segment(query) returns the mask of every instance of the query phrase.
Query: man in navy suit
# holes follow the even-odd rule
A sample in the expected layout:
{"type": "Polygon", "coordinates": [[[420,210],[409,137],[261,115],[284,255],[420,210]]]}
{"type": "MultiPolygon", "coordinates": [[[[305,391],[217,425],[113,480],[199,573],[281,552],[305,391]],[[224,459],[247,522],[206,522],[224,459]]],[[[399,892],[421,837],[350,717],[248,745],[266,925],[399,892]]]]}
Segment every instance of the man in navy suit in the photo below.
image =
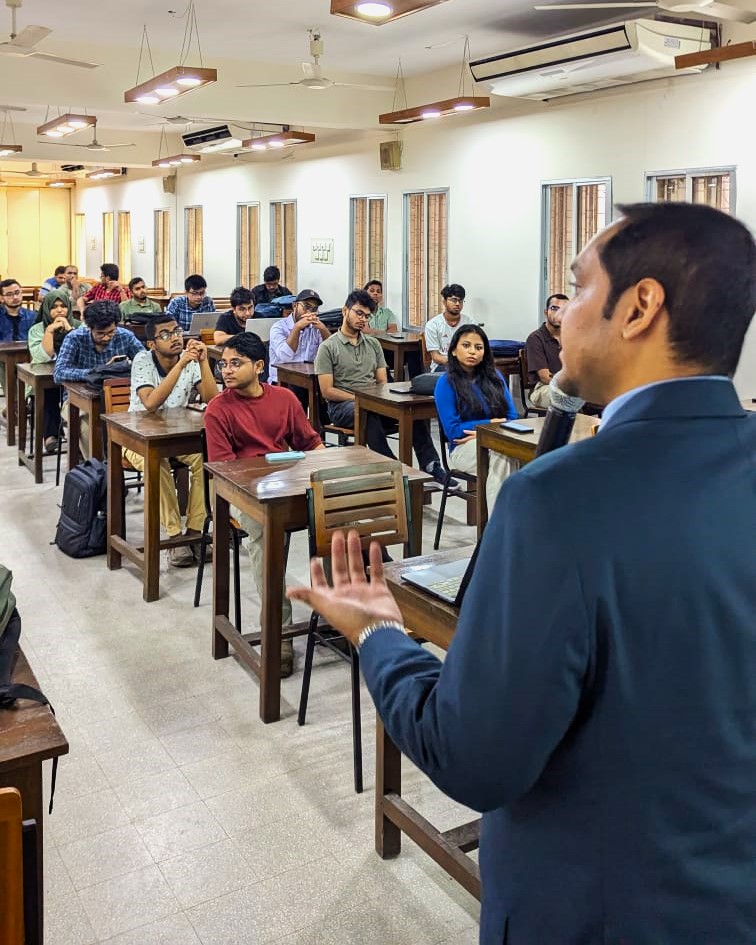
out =
{"type": "Polygon", "coordinates": [[[505,482],[488,525],[451,648],[443,664],[401,632],[401,615],[382,578],[380,555],[371,550],[372,581],[366,583],[356,536],[334,538],[334,588],[329,590],[319,563],[312,564],[313,590],[298,589],[290,595],[306,600],[358,645],[367,684],[392,739],[446,794],[484,813],[480,853],[483,899],[480,941],[492,945],[754,945],[756,935],[756,415],[743,411],[731,381],[756,304],[756,247],[749,231],[735,220],[706,206],[656,204],[621,207],[623,216],[588,245],[574,263],[575,293],[563,317],[561,389],[606,407],[598,436],[540,457],[505,482]]]}

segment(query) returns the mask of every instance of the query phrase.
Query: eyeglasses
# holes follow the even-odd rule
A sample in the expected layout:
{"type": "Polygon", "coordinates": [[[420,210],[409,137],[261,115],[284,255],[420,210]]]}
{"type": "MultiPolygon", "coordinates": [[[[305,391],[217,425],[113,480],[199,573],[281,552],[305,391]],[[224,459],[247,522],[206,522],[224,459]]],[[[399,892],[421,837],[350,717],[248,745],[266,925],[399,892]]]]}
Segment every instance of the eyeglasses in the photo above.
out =
{"type": "Polygon", "coordinates": [[[206,289],[200,289],[198,290],[188,290],[187,294],[196,297],[204,297],[206,293],[206,289]]]}
{"type": "Polygon", "coordinates": [[[3,291],[3,297],[9,297],[22,296],[22,288],[16,289],[8,289],[3,291]]]}
{"type": "Polygon", "coordinates": [[[366,320],[370,318],[371,313],[363,311],[358,309],[353,308],[349,311],[355,316],[366,320]]]}
{"type": "Polygon", "coordinates": [[[464,300],[461,298],[454,296],[450,296],[452,297],[447,297],[446,301],[449,303],[456,304],[463,304],[464,300]]]}
{"type": "Polygon", "coordinates": [[[242,304],[235,306],[234,310],[236,314],[248,314],[254,310],[254,306],[251,304],[242,304]]]}
{"type": "Polygon", "coordinates": [[[552,305],[548,306],[548,311],[555,312],[556,312],[560,311],[562,307],[557,305],[552,305]]]}
{"type": "Polygon", "coordinates": [[[317,312],[319,307],[317,304],[305,302],[298,303],[301,305],[306,313],[313,313],[317,312]]]}
{"type": "Polygon", "coordinates": [[[164,330],[159,332],[155,337],[162,342],[166,342],[174,338],[179,338],[183,337],[183,330],[180,326],[172,330],[164,330]]]}
{"type": "Polygon", "coordinates": [[[221,372],[228,370],[238,371],[245,363],[251,363],[251,359],[241,359],[235,358],[228,361],[224,360],[219,360],[216,365],[221,372]]]}
{"type": "Polygon", "coordinates": [[[108,340],[114,337],[116,333],[116,327],[118,326],[113,326],[112,329],[106,329],[102,330],[96,329],[91,329],[91,334],[99,340],[108,340]]]}

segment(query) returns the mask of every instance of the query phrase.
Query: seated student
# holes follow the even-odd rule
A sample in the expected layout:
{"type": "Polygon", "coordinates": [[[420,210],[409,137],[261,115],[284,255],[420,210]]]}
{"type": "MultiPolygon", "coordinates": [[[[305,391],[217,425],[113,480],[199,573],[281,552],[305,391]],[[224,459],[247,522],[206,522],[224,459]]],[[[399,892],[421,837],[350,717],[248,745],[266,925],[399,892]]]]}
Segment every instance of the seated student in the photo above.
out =
{"type": "Polygon", "coordinates": [[[219,316],[214,333],[214,344],[222,344],[240,332],[245,331],[246,320],[254,316],[254,305],[251,291],[244,287],[240,286],[231,291],[230,300],[231,309],[219,316]]]}
{"type": "Polygon", "coordinates": [[[54,275],[44,281],[38,292],[38,297],[40,300],[44,298],[48,292],[61,288],[66,285],[66,266],[57,266],[54,271],[54,275]]]}
{"type": "MultiPolygon", "coordinates": [[[[0,331],[0,342],[26,341],[29,330],[36,317],[36,313],[22,305],[23,299],[22,287],[16,279],[11,278],[0,281],[0,331]]],[[[6,386],[5,363],[0,361],[0,384],[7,396],[6,386]]],[[[0,415],[0,422],[5,423],[7,418],[7,411],[4,407],[0,415]]]]}
{"type": "Polygon", "coordinates": [[[79,298],[85,295],[91,287],[87,282],[81,281],[79,279],[78,267],[74,264],[68,264],[65,268],[65,283],[59,287],[69,295],[75,307],[79,298]]]}
{"type": "Polygon", "coordinates": [[[133,316],[137,314],[143,322],[145,316],[149,317],[162,311],[160,305],[148,296],[145,282],[142,277],[136,276],[129,281],[128,288],[132,298],[120,302],[119,306],[123,322],[129,322],[133,320],[133,316]]]}
{"type": "MultiPolygon", "coordinates": [[[[28,341],[31,363],[49,363],[55,359],[65,337],[72,330],[81,326],[81,322],[73,316],[71,296],[64,288],[48,292],[42,300],[35,322],[29,330],[28,341]]],[[[60,397],[58,388],[49,388],[44,391],[44,426],[43,433],[45,450],[50,454],[57,449],[60,423],[60,397]]]]}
{"type": "MultiPolygon", "coordinates": [[[[375,301],[365,291],[355,290],[347,297],[343,310],[342,327],[320,345],[315,360],[315,368],[323,397],[328,402],[328,411],[333,423],[345,427],[353,427],[355,408],[353,391],[376,383],[385,383],[387,379],[386,362],[379,341],[363,332],[375,307],[375,301]]],[[[413,425],[413,445],[420,467],[442,483],[445,475],[431,437],[428,422],[416,421],[413,425]]],[[[395,458],[387,442],[383,418],[370,412],[367,420],[366,443],[369,448],[388,457],[395,458]]]]}
{"type": "MultiPolygon", "coordinates": [[[[364,290],[373,298],[377,307],[370,320],[365,330],[366,335],[378,332],[401,333],[401,328],[399,319],[392,310],[383,306],[383,287],[381,281],[374,278],[365,285],[364,290]]],[[[410,378],[414,378],[418,374],[423,373],[422,357],[419,351],[405,352],[405,362],[410,378]]],[[[394,354],[390,351],[384,353],[388,365],[393,373],[394,363],[394,354]]],[[[398,376],[395,380],[405,380],[398,376]]]]}
{"type": "Polygon", "coordinates": [[[317,351],[322,341],[330,337],[330,330],[319,320],[318,311],[323,301],[313,289],[304,289],[296,297],[290,314],[281,320],[271,328],[269,349],[270,359],[270,369],[269,374],[271,382],[277,382],[277,365],[292,362],[314,362],[317,351]]]}
{"type": "Polygon", "coordinates": [[[263,283],[257,285],[252,288],[253,301],[255,305],[270,303],[279,297],[293,294],[290,289],[280,283],[281,274],[279,269],[276,265],[271,265],[264,270],[263,277],[263,283]]]}
{"type": "MultiPolygon", "coordinates": [[[[324,448],[319,436],[308,422],[298,400],[290,390],[260,382],[259,377],[264,367],[265,350],[262,341],[254,333],[239,333],[226,342],[218,365],[226,388],[209,404],[205,416],[205,426],[209,461],[221,461],[262,456],[270,452],[280,452],[292,449],[307,451],[324,448]]],[[[247,547],[254,580],[261,601],[264,587],[262,537],[262,525],[232,506],[231,515],[238,520],[249,536],[247,547]]],[[[290,676],[293,670],[293,644],[284,640],[281,651],[281,677],[290,676]]],[[[291,605],[282,587],[282,626],[290,626],[292,621],[291,605]]]]}
{"type": "Polygon", "coordinates": [[[562,294],[553,294],[546,300],[545,320],[541,327],[530,334],[526,341],[526,354],[528,369],[528,379],[531,384],[535,385],[529,396],[531,403],[538,408],[547,409],[550,405],[550,380],[561,368],[561,342],[560,338],[562,317],[569,300],[567,296],[562,294]]]}
{"type": "MultiPolygon", "coordinates": [[[[461,325],[455,332],[449,345],[447,370],[439,378],[434,391],[439,420],[448,441],[450,468],[473,474],[477,473],[476,427],[481,424],[517,419],[518,415],[504,377],[496,369],[488,338],[480,326],[461,325]]],[[[505,478],[518,468],[519,464],[502,455],[491,452],[486,492],[488,508],[492,509],[500,487],[505,478]]]]}
{"type": "Polygon", "coordinates": [[[82,314],[90,303],[102,301],[111,301],[118,304],[128,299],[130,295],[129,290],[123,287],[119,281],[119,269],[117,265],[112,263],[103,263],[100,268],[101,272],[100,282],[95,285],[77,300],[76,305],[82,314]]]}
{"type": "Polygon", "coordinates": [[[460,324],[472,324],[472,319],[462,312],[466,293],[464,287],[458,284],[451,284],[444,287],[441,291],[441,296],[443,300],[443,311],[428,321],[424,329],[426,347],[431,359],[431,372],[446,370],[449,344],[454,333],[460,324]]]}
{"type": "Polygon", "coordinates": [[[185,280],[185,287],[186,295],[173,297],[167,305],[166,312],[172,315],[184,331],[189,331],[193,314],[216,312],[213,299],[207,296],[207,283],[203,276],[198,274],[191,274],[185,280]]]}
{"type": "MultiPolygon", "coordinates": [[[[217,394],[217,386],[209,365],[206,346],[198,339],[190,339],[184,349],[183,333],[173,317],[166,312],[155,315],[146,324],[147,349],[137,353],[132,364],[130,411],[145,411],[153,413],[161,408],[186,407],[196,388],[203,403],[209,403],[217,394]]],[[[201,453],[178,455],[173,458],[189,467],[191,477],[186,518],[186,535],[200,537],[205,517],[203,481],[203,458],[201,453]]],[[[170,538],[181,534],[181,518],[178,499],[168,458],[161,460],[160,475],[160,522],[170,538]]],[[[191,566],[200,555],[202,547],[199,541],[194,545],[169,548],[168,553],[169,564],[179,568],[191,566]]],[[[125,448],[123,455],[137,470],[144,470],[144,457],[125,448]]]]}

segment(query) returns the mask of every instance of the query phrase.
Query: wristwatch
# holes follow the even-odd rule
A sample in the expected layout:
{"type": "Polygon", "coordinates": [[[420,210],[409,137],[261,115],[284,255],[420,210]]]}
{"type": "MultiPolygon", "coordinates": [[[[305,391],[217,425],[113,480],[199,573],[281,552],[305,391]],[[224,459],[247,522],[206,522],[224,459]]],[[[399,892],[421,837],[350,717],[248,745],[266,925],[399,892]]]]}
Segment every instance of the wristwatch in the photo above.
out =
{"type": "Polygon", "coordinates": [[[358,652],[366,640],[375,632],[382,629],[391,629],[406,635],[408,632],[405,627],[392,621],[379,621],[368,625],[361,631],[358,637],[356,647],[358,652]]]}

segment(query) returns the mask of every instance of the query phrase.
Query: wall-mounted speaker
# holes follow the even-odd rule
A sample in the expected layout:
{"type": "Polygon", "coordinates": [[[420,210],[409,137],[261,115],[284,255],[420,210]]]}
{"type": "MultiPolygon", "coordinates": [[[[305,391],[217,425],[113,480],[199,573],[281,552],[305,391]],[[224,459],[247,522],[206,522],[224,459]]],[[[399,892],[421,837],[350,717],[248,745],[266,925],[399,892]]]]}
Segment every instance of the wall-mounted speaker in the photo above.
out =
{"type": "Polygon", "coordinates": [[[397,170],[401,168],[401,164],[402,146],[400,141],[394,140],[380,143],[379,147],[380,161],[380,166],[382,170],[397,170]]]}
{"type": "Polygon", "coordinates": [[[162,177],[163,192],[169,194],[176,194],[176,173],[162,177]]]}

